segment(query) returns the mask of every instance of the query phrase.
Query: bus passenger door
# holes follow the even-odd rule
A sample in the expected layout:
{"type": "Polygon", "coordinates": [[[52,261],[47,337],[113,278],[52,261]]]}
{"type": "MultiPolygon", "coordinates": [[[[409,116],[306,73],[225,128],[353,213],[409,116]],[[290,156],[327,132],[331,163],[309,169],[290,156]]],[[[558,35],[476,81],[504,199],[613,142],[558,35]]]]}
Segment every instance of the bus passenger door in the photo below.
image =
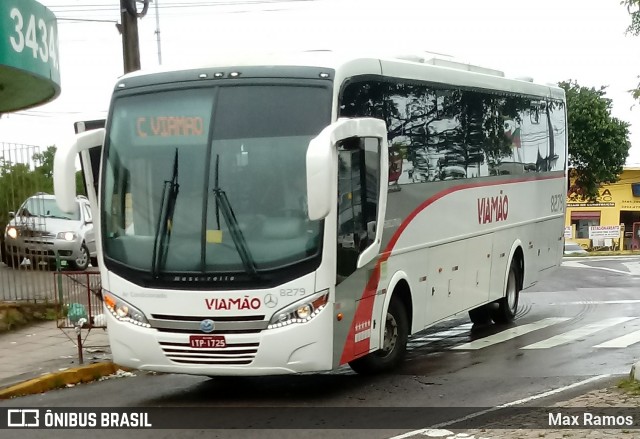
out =
{"type": "Polygon", "coordinates": [[[378,220],[378,212],[380,192],[380,153],[377,139],[371,138],[352,138],[338,144],[338,231],[337,235],[338,251],[338,275],[345,278],[352,274],[357,269],[367,264],[372,258],[361,261],[361,255],[375,243],[378,220]]]}
{"type": "Polygon", "coordinates": [[[356,355],[369,352],[379,348],[379,336],[372,330],[380,328],[381,323],[376,316],[382,315],[383,295],[376,301],[378,290],[385,288],[371,278],[378,276],[375,259],[379,252],[379,240],[376,246],[377,233],[384,221],[384,209],[380,209],[381,189],[381,146],[378,138],[365,137],[348,139],[338,144],[338,209],[336,263],[338,283],[345,279],[352,284],[355,291],[361,293],[360,299],[356,305],[356,309],[368,309],[372,312],[362,312],[361,317],[356,313],[357,326],[368,337],[360,336],[354,346],[356,355]]]}
{"type": "MultiPolygon", "coordinates": [[[[310,143],[307,155],[307,175],[308,213],[311,220],[324,218],[332,212],[337,216],[335,233],[335,280],[336,289],[335,302],[345,314],[343,323],[336,323],[334,327],[338,358],[345,362],[379,348],[381,331],[384,325],[381,321],[385,296],[377,291],[385,289],[387,285],[380,285],[380,266],[378,258],[381,246],[388,185],[388,153],[386,124],[381,120],[366,118],[353,119],[342,119],[328,127],[310,143]]],[[[329,254],[327,260],[333,259],[329,254]]]]}

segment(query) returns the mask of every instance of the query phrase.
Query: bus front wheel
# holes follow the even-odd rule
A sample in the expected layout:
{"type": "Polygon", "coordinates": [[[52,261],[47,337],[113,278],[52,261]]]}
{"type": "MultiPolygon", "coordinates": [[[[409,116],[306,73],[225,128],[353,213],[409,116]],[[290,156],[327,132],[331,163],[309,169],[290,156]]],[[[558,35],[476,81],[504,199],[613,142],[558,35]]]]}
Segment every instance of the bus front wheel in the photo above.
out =
{"type": "Polygon", "coordinates": [[[516,315],[521,287],[521,274],[519,268],[518,262],[515,258],[511,263],[508,275],[506,288],[505,289],[505,296],[498,301],[498,307],[494,309],[492,317],[493,321],[500,324],[509,323],[513,321],[516,315]]]}
{"type": "Polygon", "coordinates": [[[406,308],[400,299],[392,298],[387,313],[385,321],[384,335],[381,348],[377,351],[355,360],[349,363],[350,367],[356,372],[360,374],[375,374],[389,371],[395,368],[402,360],[405,356],[409,330],[408,318],[406,308]]]}

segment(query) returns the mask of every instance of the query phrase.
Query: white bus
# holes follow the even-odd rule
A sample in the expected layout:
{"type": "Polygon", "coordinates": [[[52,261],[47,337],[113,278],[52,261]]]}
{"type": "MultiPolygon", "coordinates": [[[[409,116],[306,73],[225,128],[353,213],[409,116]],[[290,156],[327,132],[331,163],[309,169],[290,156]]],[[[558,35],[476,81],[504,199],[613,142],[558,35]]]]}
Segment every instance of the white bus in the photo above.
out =
{"type": "Polygon", "coordinates": [[[567,151],[565,97],[561,88],[508,78],[496,71],[430,60],[343,58],[331,53],[307,53],[292,59],[219,63],[190,69],[125,75],[116,84],[105,128],[79,134],[74,144],[59,148],[55,158],[55,190],[60,207],[69,209],[74,199],[76,155],[93,147],[102,147],[98,186],[91,180],[97,173],[85,172],[96,210],[99,259],[113,360],[120,365],[152,371],[206,375],[266,375],[331,370],[347,363],[360,374],[389,370],[402,361],[408,336],[455,315],[468,312],[473,322],[510,322],[517,314],[519,291],[534,284],[543,272],[559,265],[562,258],[567,151]]]}

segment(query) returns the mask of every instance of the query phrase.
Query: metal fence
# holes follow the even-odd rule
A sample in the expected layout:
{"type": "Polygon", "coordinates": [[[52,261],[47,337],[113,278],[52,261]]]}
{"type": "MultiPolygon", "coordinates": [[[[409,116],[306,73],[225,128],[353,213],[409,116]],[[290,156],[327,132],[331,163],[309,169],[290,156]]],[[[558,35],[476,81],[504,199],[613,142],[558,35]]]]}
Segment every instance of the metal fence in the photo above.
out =
{"type": "Polygon", "coordinates": [[[85,343],[91,330],[95,328],[106,329],[106,321],[104,317],[102,303],[103,303],[100,273],[96,271],[85,271],[83,272],[55,272],[53,278],[55,289],[57,320],[57,327],[69,336],[64,329],[74,329],[79,362],[83,365],[85,343]],[[88,330],[85,337],[82,336],[82,330],[88,330]]]}
{"type": "Polygon", "coordinates": [[[16,212],[22,203],[29,197],[39,192],[53,193],[52,177],[53,161],[53,153],[50,149],[43,150],[38,146],[9,143],[0,143],[0,257],[0,301],[47,301],[54,302],[54,287],[49,271],[50,265],[40,263],[29,255],[19,254],[16,264],[12,267],[6,264],[7,260],[5,245],[5,228],[11,219],[10,212],[16,212]]]}
{"type": "Polygon", "coordinates": [[[53,281],[55,288],[56,305],[58,310],[57,323],[58,328],[75,328],[79,327],[86,329],[106,327],[106,321],[103,314],[101,280],[99,271],[85,271],[83,272],[56,272],[53,276],[53,281]]]}

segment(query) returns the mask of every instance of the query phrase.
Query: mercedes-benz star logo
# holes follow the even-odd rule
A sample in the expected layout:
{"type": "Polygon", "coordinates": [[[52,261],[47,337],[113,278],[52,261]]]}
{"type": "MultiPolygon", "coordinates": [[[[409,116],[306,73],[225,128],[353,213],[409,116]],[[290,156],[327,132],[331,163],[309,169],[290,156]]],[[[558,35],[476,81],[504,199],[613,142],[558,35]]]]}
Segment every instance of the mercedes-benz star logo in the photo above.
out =
{"type": "Polygon", "coordinates": [[[277,297],[272,294],[267,294],[264,299],[264,304],[269,308],[273,308],[278,305],[277,304],[278,302],[277,297]]]}
{"type": "Polygon", "coordinates": [[[215,327],[214,321],[209,319],[206,319],[200,322],[200,330],[205,333],[210,333],[214,331],[214,327],[215,327]]]}

